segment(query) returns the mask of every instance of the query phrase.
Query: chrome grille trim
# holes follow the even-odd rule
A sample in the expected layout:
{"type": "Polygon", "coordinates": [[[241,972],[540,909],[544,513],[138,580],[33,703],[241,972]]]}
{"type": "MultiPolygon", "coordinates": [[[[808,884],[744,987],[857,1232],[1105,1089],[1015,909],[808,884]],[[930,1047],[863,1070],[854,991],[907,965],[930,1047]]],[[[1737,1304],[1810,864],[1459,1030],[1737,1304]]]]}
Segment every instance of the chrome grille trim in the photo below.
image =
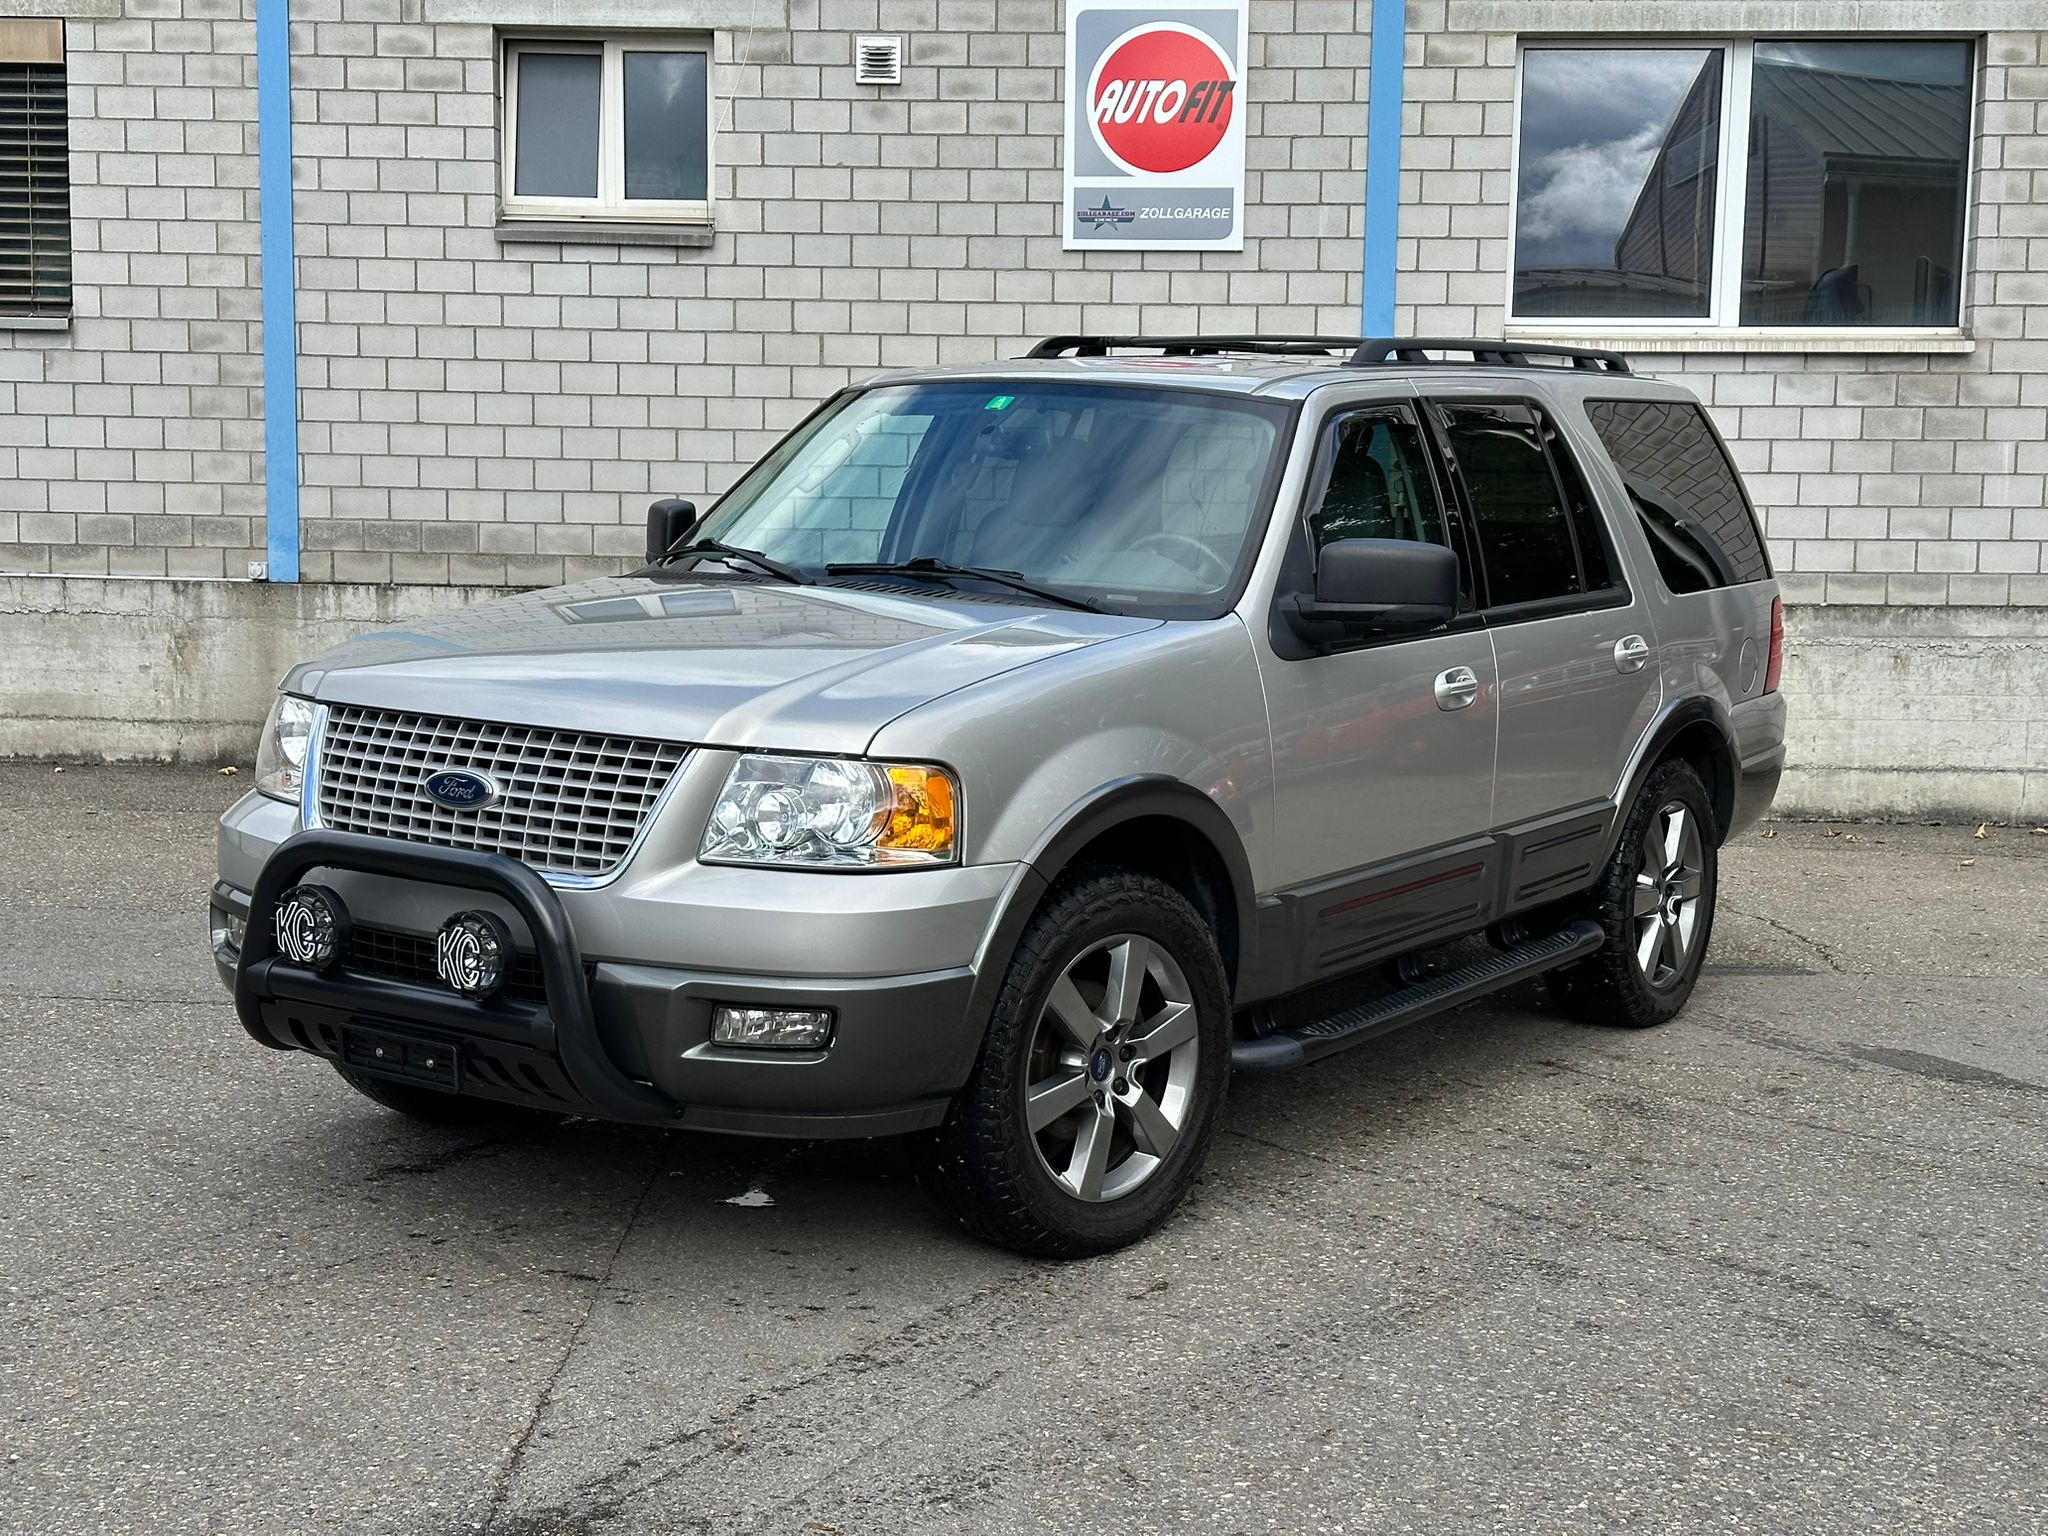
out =
{"type": "Polygon", "coordinates": [[[600,880],[618,871],[689,754],[688,746],[673,742],[329,704],[320,723],[311,791],[318,824],[337,830],[505,854],[563,883],[600,880]],[[498,801],[475,811],[453,811],[427,798],[420,786],[429,775],[447,767],[488,774],[501,789],[498,801]]]}

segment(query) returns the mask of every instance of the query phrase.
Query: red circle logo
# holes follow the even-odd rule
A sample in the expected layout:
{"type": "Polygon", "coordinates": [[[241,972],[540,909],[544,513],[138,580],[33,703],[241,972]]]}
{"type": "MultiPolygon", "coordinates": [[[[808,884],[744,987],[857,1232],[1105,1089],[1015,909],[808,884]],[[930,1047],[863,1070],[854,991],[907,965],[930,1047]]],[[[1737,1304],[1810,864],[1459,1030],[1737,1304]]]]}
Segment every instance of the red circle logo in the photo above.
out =
{"type": "Polygon", "coordinates": [[[1161,22],[1136,28],[1113,43],[1096,66],[1088,94],[1090,120],[1096,139],[1107,155],[1128,171],[1161,174],[1184,171],[1202,163],[1221,144],[1234,110],[1235,78],[1230,63],[1212,39],[1179,24],[1161,22]]]}

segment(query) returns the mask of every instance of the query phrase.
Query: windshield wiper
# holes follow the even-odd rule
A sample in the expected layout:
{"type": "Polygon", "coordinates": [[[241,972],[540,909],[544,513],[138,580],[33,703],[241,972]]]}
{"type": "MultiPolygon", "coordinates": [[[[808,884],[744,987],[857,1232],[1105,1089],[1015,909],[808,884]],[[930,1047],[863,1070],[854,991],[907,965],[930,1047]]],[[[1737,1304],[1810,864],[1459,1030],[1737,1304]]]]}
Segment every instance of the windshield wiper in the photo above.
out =
{"type": "Polygon", "coordinates": [[[652,564],[661,565],[677,559],[714,555],[750,564],[765,573],[788,583],[802,585],[814,584],[814,579],[795,567],[758,551],[728,544],[714,538],[701,538],[683,546],[665,551],[652,564]]]}
{"type": "Polygon", "coordinates": [[[1093,613],[1106,611],[1087,599],[1028,581],[1016,573],[989,568],[961,565],[931,556],[919,556],[898,562],[835,563],[825,566],[827,576],[891,575],[948,580],[960,578],[980,579],[1049,603],[1093,613]]]}

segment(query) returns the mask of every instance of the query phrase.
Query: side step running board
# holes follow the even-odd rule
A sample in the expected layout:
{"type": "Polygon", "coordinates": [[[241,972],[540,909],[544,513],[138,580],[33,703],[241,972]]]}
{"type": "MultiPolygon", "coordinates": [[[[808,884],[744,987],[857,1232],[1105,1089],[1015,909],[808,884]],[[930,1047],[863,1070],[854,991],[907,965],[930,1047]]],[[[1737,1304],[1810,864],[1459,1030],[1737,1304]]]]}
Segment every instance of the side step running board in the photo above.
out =
{"type": "Polygon", "coordinates": [[[1443,973],[1298,1028],[1234,1043],[1231,1058],[1234,1068],[1255,1071],[1279,1071],[1305,1064],[1590,955],[1601,948],[1605,937],[1598,923],[1581,919],[1555,933],[1443,973]]]}

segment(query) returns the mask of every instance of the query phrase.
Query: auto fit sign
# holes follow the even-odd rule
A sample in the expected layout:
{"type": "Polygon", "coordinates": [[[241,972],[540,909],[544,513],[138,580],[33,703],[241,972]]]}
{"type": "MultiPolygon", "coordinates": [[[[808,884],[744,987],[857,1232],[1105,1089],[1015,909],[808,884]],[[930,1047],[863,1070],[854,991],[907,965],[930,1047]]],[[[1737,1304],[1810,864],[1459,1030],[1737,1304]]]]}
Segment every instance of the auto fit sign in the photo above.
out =
{"type": "Polygon", "coordinates": [[[1068,249],[1242,250],[1245,147],[1243,83],[1248,27],[1248,0],[1138,5],[1068,0],[1066,163],[1063,245],[1068,249]]]}

